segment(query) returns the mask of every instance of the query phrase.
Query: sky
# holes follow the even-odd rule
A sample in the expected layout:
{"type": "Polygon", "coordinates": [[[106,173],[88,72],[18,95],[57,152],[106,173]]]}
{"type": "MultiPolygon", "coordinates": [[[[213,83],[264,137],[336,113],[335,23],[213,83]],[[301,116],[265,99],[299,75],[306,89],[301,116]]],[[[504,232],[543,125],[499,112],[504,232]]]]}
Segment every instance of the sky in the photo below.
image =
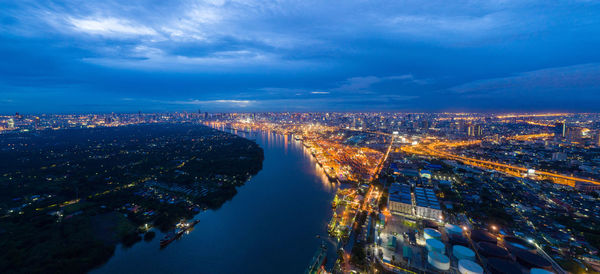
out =
{"type": "Polygon", "coordinates": [[[9,0],[0,2],[0,113],[142,112],[163,111],[420,111],[534,112],[555,111],[600,112],[600,1],[440,0],[395,0],[391,1],[365,0],[326,1],[320,0],[244,0],[172,1],[160,0],[50,1],[9,0]]]}

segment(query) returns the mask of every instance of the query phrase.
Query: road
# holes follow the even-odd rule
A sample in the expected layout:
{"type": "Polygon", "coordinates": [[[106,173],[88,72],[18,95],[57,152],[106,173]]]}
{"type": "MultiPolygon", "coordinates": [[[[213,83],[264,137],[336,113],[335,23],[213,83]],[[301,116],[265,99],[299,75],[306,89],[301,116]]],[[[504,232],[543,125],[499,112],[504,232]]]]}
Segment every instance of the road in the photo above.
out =
{"type": "MultiPolygon", "coordinates": [[[[428,155],[441,158],[456,160],[468,165],[495,170],[515,176],[520,177],[520,173],[526,173],[530,170],[528,168],[495,162],[473,158],[458,155],[439,149],[439,147],[454,147],[471,145],[479,143],[480,141],[445,142],[442,141],[428,144],[426,145],[421,144],[412,146],[406,146],[401,148],[404,152],[416,154],[428,155]]],[[[600,182],[593,180],[564,175],[545,171],[535,171],[535,175],[551,179],[556,183],[574,186],[575,182],[582,182],[600,185],[600,182]]],[[[526,136],[512,137],[520,140],[534,137],[530,135],[526,136]]],[[[541,137],[545,137],[548,135],[536,135],[541,137]]]]}

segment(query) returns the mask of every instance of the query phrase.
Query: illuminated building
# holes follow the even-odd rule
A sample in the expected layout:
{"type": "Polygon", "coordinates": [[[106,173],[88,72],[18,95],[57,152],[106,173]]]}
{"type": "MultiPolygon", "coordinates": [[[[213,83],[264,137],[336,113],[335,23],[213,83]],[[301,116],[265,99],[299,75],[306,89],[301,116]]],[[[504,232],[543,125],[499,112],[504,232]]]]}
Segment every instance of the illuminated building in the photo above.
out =
{"type": "Polygon", "coordinates": [[[442,212],[437,199],[432,189],[428,188],[416,187],[414,192],[416,201],[416,215],[423,218],[436,220],[440,219],[442,212]]]}
{"type": "Polygon", "coordinates": [[[552,153],[552,161],[565,161],[567,159],[567,155],[565,153],[559,152],[556,152],[552,153]]]}
{"type": "Polygon", "coordinates": [[[576,182],[574,187],[579,190],[586,191],[595,191],[600,190],[600,185],[590,184],[592,183],[580,182],[576,182]]]}
{"type": "Polygon", "coordinates": [[[578,127],[572,127],[568,128],[566,133],[566,137],[568,141],[580,141],[582,136],[583,130],[582,128],[578,127]]]}
{"type": "Polygon", "coordinates": [[[412,203],[411,190],[409,185],[395,183],[390,186],[388,202],[388,207],[391,213],[399,213],[411,215],[413,214],[412,209],[413,208],[412,203]]]}
{"type": "Polygon", "coordinates": [[[468,136],[474,137],[478,137],[482,136],[483,131],[481,125],[469,125],[467,130],[468,136]]]}

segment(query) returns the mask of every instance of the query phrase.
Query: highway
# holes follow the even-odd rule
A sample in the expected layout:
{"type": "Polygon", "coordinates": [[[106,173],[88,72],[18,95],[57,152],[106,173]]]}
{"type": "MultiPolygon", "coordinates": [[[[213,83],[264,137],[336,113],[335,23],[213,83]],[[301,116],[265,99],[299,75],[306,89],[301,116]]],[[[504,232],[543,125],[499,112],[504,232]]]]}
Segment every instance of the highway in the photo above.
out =
{"type": "MultiPolygon", "coordinates": [[[[526,173],[530,170],[528,168],[511,165],[457,155],[440,149],[440,147],[455,147],[472,145],[480,143],[480,141],[462,141],[458,142],[436,142],[424,145],[422,144],[411,146],[407,146],[400,148],[405,152],[415,154],[427,155],[459,161],[465,164],[487,169],[491,169],[519,177],[523,177],[522,174],[526,173]]],[[[543,178],[552,180],[556,183],[574,186],[576,182],[582,182],[600,185],[600,182],[593,180],[544,171],[535,171],[535,175],[543,178]]],[[[511,137],[514,140],[528,140],[534,138],[548,137],[548,134],[539,134],[535,135],[526,135],[511,137]]]]}
{"type": "Polygon", "coordinates": [[[373,177],[373,181],[377,179],[381,170],[389,155],[393,146],[394,141],[394,137],[392,134],[389,146],[381,160],[375,169],[373,177]]]}

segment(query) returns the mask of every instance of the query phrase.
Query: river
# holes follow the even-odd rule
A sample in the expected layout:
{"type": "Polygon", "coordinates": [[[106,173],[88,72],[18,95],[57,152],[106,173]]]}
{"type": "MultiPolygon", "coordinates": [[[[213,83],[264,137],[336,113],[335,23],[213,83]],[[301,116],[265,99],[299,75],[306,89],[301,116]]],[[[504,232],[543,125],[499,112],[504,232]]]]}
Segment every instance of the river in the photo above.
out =
{"type": "MultiPolygon", "coordinates": [[[[234,131],[240,136],[254,140],[264,149],[263,169],[243,186],[239,187],[236,195],[219,209],[202,212],[194,218],[201,220],[190,233],[161,250],[158,242],[162,236],[159,232],[152,242],[140,242],[129,248],[118,246],[113,257],[104,265],[92,271],[92,273],[303,273],[324,238],[329,243],[328,253],[330,259],[335,256],[334,242],[327,237],[326,226],[332,215],[331,203],[337,187],[330,183],[309,152],[301,143],[290,136],[279,135],[271,132],[250,132],[234,131]]],[[[332,265],[332,258],[327,264],[332,265]]]]}

